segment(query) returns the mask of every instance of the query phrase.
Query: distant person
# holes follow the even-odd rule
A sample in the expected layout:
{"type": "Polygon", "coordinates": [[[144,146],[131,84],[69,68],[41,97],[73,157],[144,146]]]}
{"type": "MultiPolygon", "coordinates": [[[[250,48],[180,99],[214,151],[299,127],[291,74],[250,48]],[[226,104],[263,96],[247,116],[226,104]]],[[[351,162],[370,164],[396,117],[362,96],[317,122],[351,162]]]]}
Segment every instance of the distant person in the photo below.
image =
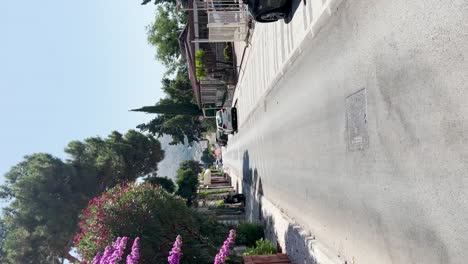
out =
{"type": "Polygon", "coordinates": [[[222,165],[222,161],[218,159],[215,161],[216,168],[219,170],[220,169],[222,165]]]}

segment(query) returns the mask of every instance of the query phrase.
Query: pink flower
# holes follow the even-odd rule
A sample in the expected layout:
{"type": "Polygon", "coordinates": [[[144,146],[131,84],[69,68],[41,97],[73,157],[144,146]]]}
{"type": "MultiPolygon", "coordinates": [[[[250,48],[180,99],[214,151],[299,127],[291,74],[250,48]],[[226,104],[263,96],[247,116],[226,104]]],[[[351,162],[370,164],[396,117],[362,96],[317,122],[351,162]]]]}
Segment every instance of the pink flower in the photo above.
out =
{"type": "Polygon", "coordinates": [[[122,256],[126,247],[127,242],[128,238],[126,237],[121,237],[123,238],[118,237],[114,243],[113,246],[113,253],[110,258],[109,260],[109,264],[114,264],[119,263],[119,262],[122,258],[122,256]]]}
{"type": "Polygon", "coordinates": [[[127,256],[126,260],[126,264],[137,264],[139,259],[139,253],[138,244],[140,239],[138,236],[134,241],[132,247],[131,253],[127,256]]]}
{"type": "Polygon", "coordinates": [[[214,262],[214,264],[221,264],[225,262],[226,258],[229,254],[230,252],[230,248],[234,241],[236,234],[235,230],[230,230],[228,238],[226,240],[221,248],[219,252],[215,257],[214,262]]]}
{"type": "Polygon", "coordinates": [[[99,251],[93,259],[92,264],[100,264],[101,258],[101,253],[100,255],[99,251]]]}
{"type": "Polygon", "coordinates": [[[109,246],[106,246],[105,250],[101,258],[100,259],[99,264],[107,264],[109,263],[108,260],[109,259],[113,252],[113,248],[109,246]]]}
{"type": "Polygon", "coordinates": [[[168,263],[171,264],[179,264],[182,255],[181,251],[182,239],[180,235],[179,234],[176,238],[176,240],[173,245],[173,247],[168,258],[168,263]]]}
{"type": "Polygon", "coordinates": [[[108,246],[106,247],[104,252],[102,256],[101,256],[99,252],[98,252],[94,258],[92,263],[95,264],[115,264],[119,263],[122,259],[128,238],[126,237],[117,237],[117,238],[113,244],[112,247],[108,246]]]}

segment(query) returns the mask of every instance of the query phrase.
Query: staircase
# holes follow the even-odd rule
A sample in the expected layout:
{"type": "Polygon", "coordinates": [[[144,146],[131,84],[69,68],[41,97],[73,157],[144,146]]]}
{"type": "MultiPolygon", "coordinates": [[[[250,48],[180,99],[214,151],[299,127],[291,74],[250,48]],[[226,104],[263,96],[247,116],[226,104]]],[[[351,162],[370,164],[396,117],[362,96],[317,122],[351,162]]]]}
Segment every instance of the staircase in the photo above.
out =
{"type": "Polygon", "coordinates": [[[201,180],[198,192],[199,192],[198,205],[197,210],[202,213],[210,215],[219,221],[225,224],[237,224],[245,220],[245,215],[244,206],[242,203],[232,204],[224,204],[224,199],[226,196],[234,194],[234,190],[231,186],[228,178],[223,177],[221,172],[212,170],[211,185],[207,186],[203,186],[203,182],[201,180]]]}

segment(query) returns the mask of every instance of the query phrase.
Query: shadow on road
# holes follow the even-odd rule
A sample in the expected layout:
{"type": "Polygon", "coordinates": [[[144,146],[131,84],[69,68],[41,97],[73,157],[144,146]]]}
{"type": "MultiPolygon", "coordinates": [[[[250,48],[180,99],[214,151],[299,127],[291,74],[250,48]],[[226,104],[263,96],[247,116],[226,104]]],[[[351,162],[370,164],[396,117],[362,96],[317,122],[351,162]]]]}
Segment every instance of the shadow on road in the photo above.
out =
{"type": "Polygon", "coordinates": [[[246,150],[243,155],[243,162],[242,177],[243,175],[242,184],[242,192],[246,198],[245,206],[246,216],[246,220],[250,222],[261,222],[261,200],[260,198],[263,193],[263,188],[261,185],[261,180],[259,179],[258,170],[251,168],[250,163],[249,154],[246,150]]]}
{"type": "Polygon", "coordinates": [[[313,250],[310,246],[315,238],[309,233],[300,228],[299,226],[292,223],[285,223],[281,221],[282,225],[280,229],[285,231],[278,232],[274,217],[280,217],[271,215],[268,211],[263,211],[262,206],[262,198],[264,194],[262,180],[261,176],[256,168],[252,168],[248,151],[245,151],[243,155],[242,176],[243,176],[242,185],[242,191],[246,198],[245,208],[246,218],[247,221],[261,223],[264,225],[266,238],[276,245],[278,252],[287,253],[292,263],[298,263],[317,264],[313,250]],[[284,241],[285,248],[282,247],[280,241],[284,241]]]}
{"type": "Polygon", "coordinates": [[[289,14],[284,20],[285,23],[288,24],[291,22],[296,12],[302,1],[304,1],[305,4],[307,0],[291,0],[291,8],[289,14]]]}

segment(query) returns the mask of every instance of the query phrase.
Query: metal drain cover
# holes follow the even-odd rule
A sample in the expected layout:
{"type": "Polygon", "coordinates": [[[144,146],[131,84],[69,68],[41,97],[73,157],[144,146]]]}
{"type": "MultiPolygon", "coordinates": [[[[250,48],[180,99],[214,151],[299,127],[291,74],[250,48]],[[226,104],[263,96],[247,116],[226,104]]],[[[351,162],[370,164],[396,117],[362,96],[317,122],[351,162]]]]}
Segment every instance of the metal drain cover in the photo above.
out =
{"type": "Polygon", "coordinates": [[[346,98],[346,120],[348,140],[348,149],[351,151],[355,151],[362,150],[368,147],[369,141],[368,131],[367,124],[367,100],[366,89],[364,88],[355,93],[350,95],[346,98]]]}

